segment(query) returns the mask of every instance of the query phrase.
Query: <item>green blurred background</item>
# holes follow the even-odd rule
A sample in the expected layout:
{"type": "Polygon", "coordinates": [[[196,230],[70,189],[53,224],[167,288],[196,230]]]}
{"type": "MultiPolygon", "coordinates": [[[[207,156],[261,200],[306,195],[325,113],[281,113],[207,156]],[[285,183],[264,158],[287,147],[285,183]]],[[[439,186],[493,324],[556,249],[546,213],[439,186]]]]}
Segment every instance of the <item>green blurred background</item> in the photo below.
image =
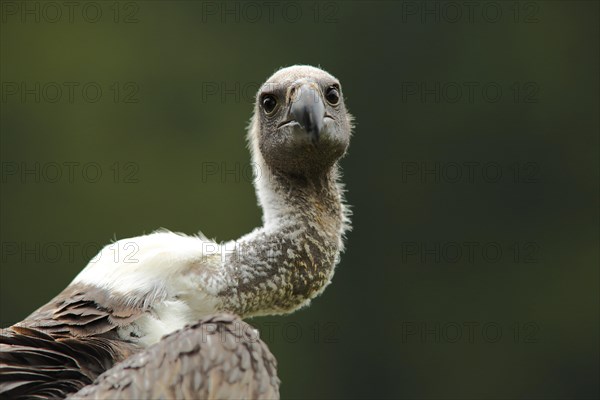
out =
{"type": "Polygon", "coordinates": [[[72,12],[62,3],[2,1],[1,52],[1,155],[2,159],[1,220],[2,258],[0,320],[3,327],[19,321],[66,286],[100,246],[112,240],[147,233],[161,227],[190,234],[200,231],[220,241],[239,237],[261,223],[248,167],[245,131],[257,86],[279,67],[299,63],[318,64],[341,80],[348,107],[358,123],[349,154],[342,162],[348,201],[353,206],[353,229],[332,285],[308,308],[289,316],[253,319],[279,361],[283,398],[434,398],[513,399],[599,398],[598,154],[599,64],[598,3],[590,1],[492,2],[402,2],[380,1],[256,3],[183,1],[73,2],[72,12]]]}

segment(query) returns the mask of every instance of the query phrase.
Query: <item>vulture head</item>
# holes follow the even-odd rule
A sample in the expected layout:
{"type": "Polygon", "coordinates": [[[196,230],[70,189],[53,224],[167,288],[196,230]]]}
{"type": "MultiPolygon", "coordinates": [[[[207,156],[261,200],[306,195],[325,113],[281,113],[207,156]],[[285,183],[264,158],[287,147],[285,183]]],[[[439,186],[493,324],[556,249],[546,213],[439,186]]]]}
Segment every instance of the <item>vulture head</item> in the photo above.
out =
{"type": "Polygon", "coordinates": [[[312,175],[320,175],[328,173],[333,165],[345,154],[349,144],[352,126],[352,118],[345,106],[340,81],[321,69],[310,66],[291,66],[277,71],[262,85],[257,94],[254,115],[249,134],[249,140],[255,161],[263,161],[272,173],[287,176],[308,178],[312,175]]]}

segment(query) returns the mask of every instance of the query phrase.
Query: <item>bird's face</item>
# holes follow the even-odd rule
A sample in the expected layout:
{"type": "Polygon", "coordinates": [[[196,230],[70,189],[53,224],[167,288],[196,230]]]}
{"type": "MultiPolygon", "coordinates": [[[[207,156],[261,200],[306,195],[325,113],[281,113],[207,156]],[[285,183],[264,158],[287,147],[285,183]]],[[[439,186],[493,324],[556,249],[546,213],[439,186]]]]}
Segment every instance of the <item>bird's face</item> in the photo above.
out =
{"type": "Polygon", "coordinates": [[[278,71],[263,84],[257,94],[254,119],[251,134],[251,140],[256,141],[255,145],[268,166],[278,172],[298,176],[324,173],[330,170],[334,163],[344,155],[348,147],[352,128],[352,119],[345,106],[340,83],[337,79],[321,69],[308,66],[292,66],[278,71]]]}

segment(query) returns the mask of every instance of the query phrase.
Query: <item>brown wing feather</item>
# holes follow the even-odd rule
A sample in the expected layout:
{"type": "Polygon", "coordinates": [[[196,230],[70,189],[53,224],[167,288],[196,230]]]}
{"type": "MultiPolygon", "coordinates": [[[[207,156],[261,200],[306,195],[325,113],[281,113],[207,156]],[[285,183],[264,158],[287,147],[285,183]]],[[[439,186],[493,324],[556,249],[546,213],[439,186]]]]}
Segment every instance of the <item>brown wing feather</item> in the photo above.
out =
{"type": "Polygon", "coordinates": [[[131,355],[137,349],[131,345],[101,337],[79,338],[57,338],[38,330],[26,327],[14,326],[3,331],[0,335],[0,395],[4,398],[16,399],[25,398],[61,398],[93,382],[96,377],[111,367],[115,363],[131,355]]]}
{"type": "Polygon", "coordinates": [[[93,382],[102,373],[118,362],[140,350],[137,346],[119,339],[115,331],[117,327],[130,323],[146,311],[140,307],[128,306],[112,299],[105,291],[91,286],[74,285],[68,287],[47,304],[33,313],[23,321],[0,332],[0,397],[13,399],[26,398],[62,398],[93,382]]]}
{"type": "Polygon", "coordinates": [[[140,305],[129,304],[121,297],[114,299],[108,291],[93,286],[78,284],[69,286],[56,297],[33,313],[18,325],[31,327],[42,330],[53,335],[77,337],[86,337],[104,334],[113,330],[117,327],[126,325],[132,322],[147,310],[140,305]]]}
{"type": "Polygon", "coordinates": [[[124,361],[103,374],[91,385],[72,395],[69,399],[129,399],[174,398],[187,399],[210,398],[279,398],[279,380],[276,373],[276,360],[262,341],[258,337],[252,327],[233,315],[219,314],[203,320],[165,337],[158,343],[124,361]]]}

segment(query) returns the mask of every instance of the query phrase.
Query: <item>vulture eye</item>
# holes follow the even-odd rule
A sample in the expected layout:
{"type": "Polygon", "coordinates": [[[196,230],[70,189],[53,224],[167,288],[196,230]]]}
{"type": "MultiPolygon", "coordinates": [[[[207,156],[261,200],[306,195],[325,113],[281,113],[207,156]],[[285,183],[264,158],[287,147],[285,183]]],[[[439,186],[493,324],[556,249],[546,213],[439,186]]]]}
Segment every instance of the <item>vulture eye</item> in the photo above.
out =
{"type": "Polygon", "coordinates": [[[338,104],[340,97],[339,93],[339,89],[335,86],[330,86],[327,90],[325,95],[326,99],[331,105],[335,105],[338,104]]]}
{"type": "Polygon", "coordinates": [[[266,113],[269,114],[273,113],[277,105],[277,101],[275,97],[272,95],[267,94],[262,97],[261,104],[266,113]]]}

